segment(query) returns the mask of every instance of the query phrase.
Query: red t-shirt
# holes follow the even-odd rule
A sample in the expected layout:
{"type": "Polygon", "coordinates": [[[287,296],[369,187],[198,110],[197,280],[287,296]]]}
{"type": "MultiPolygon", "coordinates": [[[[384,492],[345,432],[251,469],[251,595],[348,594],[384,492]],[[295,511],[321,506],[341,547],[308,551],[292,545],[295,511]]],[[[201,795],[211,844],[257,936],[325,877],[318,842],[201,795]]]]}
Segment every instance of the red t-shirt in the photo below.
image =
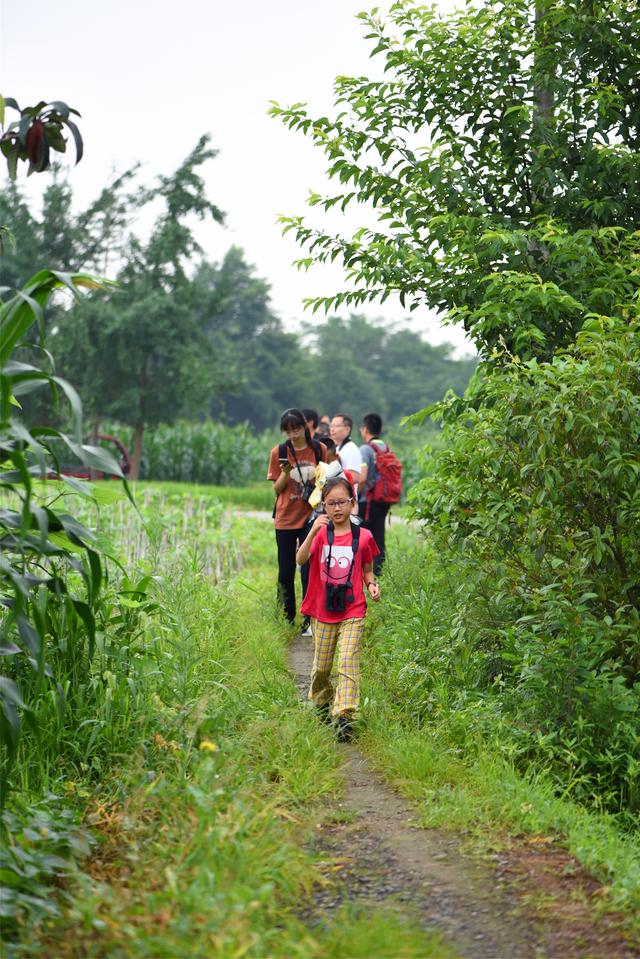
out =
{"type": "Polygon", "coordinates": [[[329,553],[326,527],[322,527],[317,534],[310,548],[310,568],[308,588],[301,609],[302,613],[327,623],[333,623],[352,618],[364,618],[366,614],[366,601],[363,585],[363,565],[371,563],[379,551],[370,531],[360,527],[358,548],[355,558],[351,580],[353,586],[354,602],[347,604],[344,613],[334,613],[326,611],[325,598],[325,586],[327,581],[334,583],[343,583],[347,580],[353,555],[351,546],[352,538],[351,530],[342,534],[336,534],[331,549],[331,567],[327,571],[327,560],[329,553]]]}
{"type": "MultiPolygon", "coordinates": [[[[304,527],[311,514],[312,510],[306,501],[301,498],[302,486],[306,480],[315,481],[316,458],[312,447],[306,446],[301,450],[296,450],[294,455],[287,445],[287,457],[293,468],[284,489],[277,499],[274,525],[276,529],[298,529],[304,527]]],[[[279,456],[279,445],[271,449],[267,479],[275,482],[280,475],[279,456]]],[[[326,449],[324,445],[320,444],[321,461],[326,461],[326,449]]]]}

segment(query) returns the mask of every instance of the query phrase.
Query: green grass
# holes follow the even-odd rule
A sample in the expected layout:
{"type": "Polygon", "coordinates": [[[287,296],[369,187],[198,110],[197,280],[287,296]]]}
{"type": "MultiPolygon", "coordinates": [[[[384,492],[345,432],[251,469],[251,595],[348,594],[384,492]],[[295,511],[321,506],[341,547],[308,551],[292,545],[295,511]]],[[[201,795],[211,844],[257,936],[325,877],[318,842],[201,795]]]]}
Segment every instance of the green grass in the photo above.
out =
{"type": "Polygon", "coordinates": [[[437,936],[425,934],[410,917],[400,915],[388,910],[381,909],[372,912],[361,907],[357,909],[343,909],[323,935],[318,943],[320,951],[310,954],[333,959],[452,959],[458,954],[446,946],[437,936]]]}
{"type": "Polygon", "coordinates": [[[309,841],[313,827],[340,797],[339,754],[331,734],[300,701],[286,663],[286,630],[275,604],[275,548],[270,524],[239,517],[228,533],[243,546],[243,569],[228,585],[203,576],[187,551],[162,567],[158,590],[163,604],[149,619],[147,637],[156,641],[145,697],[133,702],[120,749],[111,754],[100,782],[86,789],[79,766],[69,795],[101,839],[85,871],[67,877],[59,916],[30,917],[12,954],[23,957],[50,955],[88,959],[155,959],[196,956],[344,959],[348,956],[447,957],[453,955],[437,939],[422,932],[410,917],[379,910],[344,910],[323,925],[309,926],[296,914],[316,881],[326,882],[309,841]]]}
{"type": "MultiPolygon", "coordinates": [[[[388,641],[378,654],[374,638],[365,646],[363,692],[365,699],[361,745],[380,770],[418,805],[424,826],[471,832],[476,849],[500,845],[506,829],[510,834],[554,835],[576,858],[584,868],[607,887],[609,907],[626,911],[635,935],[640,933],[640,837],[624,831],[613,816],[595,812],[558,793],[558,788],[539,766],[532,765],[525,775],[479,735],[465,740],[454,737],[449,724],[431,717],[421,722],[410,712],[390,656],[388,641]]],[[[401,552],[417,533],[399,525],[390,532],[389,549],[401,552]]],[[[382,576],[382,598],[389,604],[411,601],[385,583],[382,576]]]]}
{"type": "Polygon", "coordinates": [[[140,481],[132,486],[134,494],[139,490],[143,490],[148,487],[161,491],[168,495],[176,494],[200,498],[217,500],[226,506],[230,506],[242,510],[265,510],[272,511],[274,502],[273,484],[265,479],[264,482],[255,483],[245,486],[222,486],[202,485],[174,482],[160,482],[140,481]]]}

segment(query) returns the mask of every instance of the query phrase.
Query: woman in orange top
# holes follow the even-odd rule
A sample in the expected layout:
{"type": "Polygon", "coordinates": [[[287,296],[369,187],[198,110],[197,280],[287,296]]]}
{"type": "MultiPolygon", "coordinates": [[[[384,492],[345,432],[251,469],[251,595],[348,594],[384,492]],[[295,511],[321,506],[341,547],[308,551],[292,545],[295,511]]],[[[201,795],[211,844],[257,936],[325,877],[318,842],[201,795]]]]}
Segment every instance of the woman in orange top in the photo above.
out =
{"type": "MultiPolygon", "coordinates": [[[[311,438],[302,410],[294,408],[283,411],[280,421],[280,428],[287,437],[286,446],[276,445],[271,451],[267,478],[273,482],[276,499],[274,514],[274,522],[278,556],[278,582],[287,619],[293,623],[296,613],[295,588],[296,554],[298,546],[306,536],[308,522],[312,512],[308,500],[314,487],[316,465],[321,460],[326,462],[326,448],[320,443],[311,438]]],[[[308,563],[301,568],[302,594],[304,598],[308,579],[308,563]]]]}

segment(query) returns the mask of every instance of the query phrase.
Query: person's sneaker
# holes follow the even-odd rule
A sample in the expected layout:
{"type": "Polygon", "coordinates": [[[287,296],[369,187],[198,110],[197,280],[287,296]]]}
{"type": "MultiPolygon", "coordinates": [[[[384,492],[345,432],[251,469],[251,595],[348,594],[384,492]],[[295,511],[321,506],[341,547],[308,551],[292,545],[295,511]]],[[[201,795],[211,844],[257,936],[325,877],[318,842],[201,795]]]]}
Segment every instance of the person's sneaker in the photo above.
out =
{"type": "Polygon", "coordinates": [[[309,618],[305,618],[302,623],[301,636],[312,636],[311,622],[309,618]]]}
{"type": "Polygon", "coordinates": [[[351,717],[344,715],[339,715],[336,720],[336,734],[338,742],[343,743],[350,743],[353,737],[353,726],[351,717]]]}

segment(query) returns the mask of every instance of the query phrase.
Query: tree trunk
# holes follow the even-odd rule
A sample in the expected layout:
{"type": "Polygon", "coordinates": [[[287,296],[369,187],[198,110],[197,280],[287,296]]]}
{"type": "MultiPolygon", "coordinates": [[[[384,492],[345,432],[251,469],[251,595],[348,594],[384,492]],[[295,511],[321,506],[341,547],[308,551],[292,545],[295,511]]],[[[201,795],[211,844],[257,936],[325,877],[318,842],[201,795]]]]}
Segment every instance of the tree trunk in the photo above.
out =
{"type": "Polygon", "coordinates": [[[137,481],[139,477],[141,458],[143,446],[143,437],[145,428],[144,423],[139,421],[135,425],[133,450],[132,454],[131,469],[129,477],[130,481],[137,481]]]}

